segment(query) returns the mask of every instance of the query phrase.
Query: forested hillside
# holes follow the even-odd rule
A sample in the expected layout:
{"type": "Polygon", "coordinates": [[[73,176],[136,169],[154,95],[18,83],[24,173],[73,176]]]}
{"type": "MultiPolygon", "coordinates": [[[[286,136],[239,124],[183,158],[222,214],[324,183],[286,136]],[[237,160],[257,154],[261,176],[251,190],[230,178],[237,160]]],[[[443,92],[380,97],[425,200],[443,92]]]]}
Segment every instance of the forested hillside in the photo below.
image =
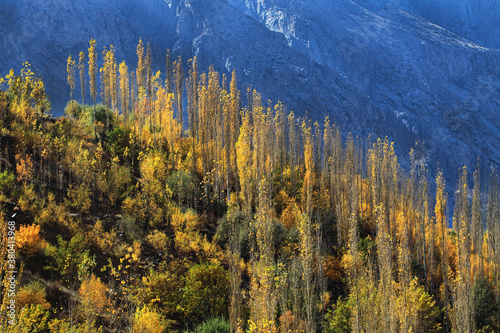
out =
{"type": "Polygon", "coordinates": [[[264,101],[256,90],[239,91],[235,71],[230,78],[211,69],[201,72],[197,59],[165,58],[165,72],[153,73],[151,48],[140,41],[137,47],[137,65],[119,62],[111,45],[100,51],[92,39],[87,49],[68,58],[66,68],[71,95],[63,118],[49,116],[50,104],[42,81],[26,63],[20,74],[12,72],[0,81],[0,206],[0,278],[3,284],[1,322],[6,332],[437,332],[498,332],[500,328],[500,201],[499,180],[496,170],[460,170],[452,213],[442,171],[436,170],[436,179],[430,179],[424,163],[411,153],[409,171],[401,168],[391,142],[342,134],[327,117],[321,124],[285,111],[279,101],[264,101]],[[15,271],[12,266],[12,228],[15,224],[15,271]],[[13,277],[16,282],[15,295],[10,294],[13,277]],[[436,191],[431,191],[430,183],[436,181],[436,191]]]}

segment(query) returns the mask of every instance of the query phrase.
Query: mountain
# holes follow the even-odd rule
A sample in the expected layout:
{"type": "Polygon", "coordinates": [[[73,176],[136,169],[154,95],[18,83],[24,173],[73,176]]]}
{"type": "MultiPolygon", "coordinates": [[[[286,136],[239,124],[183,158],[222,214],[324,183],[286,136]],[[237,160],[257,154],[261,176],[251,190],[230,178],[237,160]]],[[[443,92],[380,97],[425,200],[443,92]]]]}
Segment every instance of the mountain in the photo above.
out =
{"type": "Polygon", "coordinates": [[[67,54],[77,57],[79,50],[86,50],[90,37],[96,38],[99,47],[114,44],[119,59],[124,59],[132,67],[136,63],[135,46],[139,38],[152,43],[155,68],[163,70],[166,48],[187,59],[195,55],[200,59],[200,68],[205,72],[212,63],[216,70],[227,73],[236,68],[240,87],[252,86],[274,101],[281,100],[290,109],[320,121],[328,115],[344,130],[363,135],[386,136],[395,141],[403,166],[408,167],[408,153],[418,140],[418,159],[434,170],[438,164],[448,176],[449,182],[454,183],[458,168],[464,164],[474,165],[480,156],[484,168],[500,163],[500,120],[496,112],[500,103],[500,51],[493,48],[498,46],[498,29],[488,30],[498,23],[498,6],[492,1],[438,1],[395,0],[385,1],[363,0],[354,1],[342,0],[155,0],[145,1],[133,0],[117,1],[95,0],[83,2],[55,0],[5,0],[0,5],[0,75],[28,60],[44,75],[54,106],[54,114],[60,115],[69,95],[65,70],[67,54]]]}

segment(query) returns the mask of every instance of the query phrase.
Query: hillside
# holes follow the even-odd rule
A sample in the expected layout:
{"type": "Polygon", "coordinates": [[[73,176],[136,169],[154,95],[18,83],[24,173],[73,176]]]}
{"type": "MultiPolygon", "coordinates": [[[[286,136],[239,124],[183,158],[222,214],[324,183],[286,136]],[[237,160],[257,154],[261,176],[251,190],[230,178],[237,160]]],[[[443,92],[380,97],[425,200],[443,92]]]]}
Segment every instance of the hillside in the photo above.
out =
{"type": "MultiPolygon", "coordinates": [[[[26,63],[20,73],[11,72],[1,80],[0,102],[0,280],[7,289],[0,296],[2,328],[9,332],[248,332],[439,332],[497,331],[500,327],[499,281],[500,277],[500,196],[498,172],[476,168],[473,173],[463,166],[454,197],[447,196],[445,174],[438,169],[435,190],[431,189],[428,170],[412,150],[409,169],[402,168],[392,142],[344,134],[327,117],[320,123],[285,110],[280,102],[265,102],[257,90],[248,91],[248,102],[243,101],[235,70],[229,79],[212,69],[200,72],[197,59],[169,61],[166,72],[153,74],[150,48],[141,41],[137,46],[138,67],[127,67],[109,46],[102,68],[89,61],[90,81],[84,86],[95,92],[93,81],[101,72],[104,104],[83,105],[69,100],[64,117],[52,118],[43,82],[26,63]],[[188,63],[189,70],[183,75],[182,62],[188,63]],[[454,199],[453,214],[448,202],[454,199]]],[[[95,40],[90,40],[86,58],[95,59],[95,40]]],[[[77,78],[69,61],[69,83],[77,78]]]]}

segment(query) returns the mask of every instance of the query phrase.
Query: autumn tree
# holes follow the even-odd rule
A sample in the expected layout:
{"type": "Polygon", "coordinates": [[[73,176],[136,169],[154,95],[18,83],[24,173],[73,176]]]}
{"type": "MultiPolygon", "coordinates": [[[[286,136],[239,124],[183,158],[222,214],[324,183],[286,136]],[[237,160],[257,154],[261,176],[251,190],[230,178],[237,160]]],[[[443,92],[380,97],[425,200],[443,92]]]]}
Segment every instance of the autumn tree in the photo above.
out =
{"type": "MultiPolygon", "coordinates": [[[[314,308],[316,288],[314,278],[315,258],[314,249],[314,229],[310,217],[304,213],[301,217],[299,226],[300,238],[300,260],[303,271],[302,276],[302,281],[304,300],[305,305],[306,325],[307,329],[306,332],[310,333],[315,332],[315,313],[314,308]]],[[[320,255],[316,252],[316,256],[320,255]]]]}
{"type": "Polygon", "coordinates": [[[314,149],[311,128],[307,125],[306,121],[303,121],[301,126],[302,128],[302,134],[304,138],[304,153],[305,171],[304,182],[302,190],[302,202],[303,208],[306,213],[310,218],[312,215],[312,211],[313,205],[312,201],[314,178],[314,149]]]}
{"type": "Polygon", "coordinates": [[[148,41],[147,48],[145,62],[146,87],[147,93],[148,98],[152,99],[152,79],[154,75],[153,76],[152,67],[152,51],[150,43],[148,41]]]}
{"type": "Polygon", "coordinates": [[[468,177],[467,167],[464,167],[458,185],[457,195],[455,201],[455,213],[453,219],[454,229],[456,233],[457,241],[457,269],[454,290],[454,329],[458,332],[470,332],[475,330],[474,315],[474,310],[472,296],[472,285],[471,262],[470,251],[471,251],[470,216],[469,193],[467,176],[468,177]]]}
{"type": "Polygon", "coordinates": [[[42,238],[40,234],[40,226],[33,224],[31,225],[21,225],[19,229],[18,234],[16,238],[16,245],[20,251],[24,253],[29,256],[33,256],[37,251],[41,249],[42,242],[42,238]]]}
{"type": "Polygon", "coordinates": [[[94,136],[96,133],[96,101],[97,85],[96,81],[97,71],[97,54],[95,48],[95,40],[91,39],[89,43],[88,56],[89,57],[88,64],[90,90],[90,92],[93,102],[94,107],[93,118],[94,136]]]}
{"type": "Polygon", "coordinates": [[[442,170],[438,170],[436,178],[436,198],[434,212],[438,230],[437,234],[439,235],[441,270],[440,275],[441,273],[443,295],[443,299],[445,306],[446,326],[449,320],[449,316],[450,302],[448,293],[450,281],[449,282],[450,271],[448,247],[449,241],[448,234],[446,210],[447,206],[447,199],[444,176],[442,170]]]}
{"type": "MultiPolygon", "coordinates": [[[[114,48],[112,44],[108,49],[104,48],[103,55],[103,66],[100,70],[101,74],[101,80],[102,98],[104,103],[107,107],[111,107],[116,113],[117,107],[117,66],[116,62],[114,48]]],[[[106,130],[109,131],[109,112],[106,112],[106,130]]]]}
{"type": "Polygon", "coordinates": [[[80,81],[81,94],[82,100],[82,104],[86,103],[85,102],[85,53],[82,51],[80,51],[79,56],[79,61],[78,65],[80,81]]]}
{"type": "Polygon", "coordinates": [[[241,259],[241,247],[239,237],[241,228],[237,223],[236,215],[241,211],[234,209],[230,209],[227,214],[230,222],[229,233],[229,238],[227,250],[227,255],[229,263],[230,281],[230,296],[229,317],[229,321],[231,328],[231,332],[237,332],[240,328],[243,317],[243,313],[242,309],[243,305],[242,272],[243,273],[242,267],[243,263],[241,259]]]}
{"type": "Polygon", "coordinates": [[[256,236],[256,247],[254,250],[252,262],[252,278],[250,290],[250,295],[251,299],[250,309],[249,332],[276,332],[277,326],[275,320],[275,316],[277,308],[277,295],[275,285],[274,261],[275,249],[273,245],[273,222],[271,212],[269,186],[267,180],[263,179],[259,186],[259,204],[255,222],[256,236]]]}
{"type": "Polygon", "coordinates": [[[385,212],[385,207],[381,205],[376,207],[377,225],[377,249],[378,265],[380,274],[379,285],[379,289],[382,294],[382,301],[381,308],[389,313],[387,314],[389,315],[383,316],[381,326],[382,331],[387,332],[396,332],[397,329],[395,317],[393,314],[395,310],[394,297],[394,287],[392,253],[392,244],[388,222],[385,212]]]}
{"type": "Polygon", "coordinates": [[[250,216],[252,204],[252,191],[251,187],[252,175],[252,168],[253,162],[252,158],[251,137],[250,135],[251,129],[249,112],[246,111],[243,117],[243,122],[240,128],[238,142],[236,143],[237,165],[239,176],[241,193],[240,191],[242,210],[248,216],[250,216]]]}
{"type": "Polygon", "coordinates": [[[484,229],[482,213],[482,202],[481,197],[480,178],[479,169],[476,169],[473,175],[473,180],[474,180],[472,196],[471,217],[471,229],[472,247],[471,252],[474,256],[475,260],[475,275],[483,275],[483,229],[484,229]]]}
{"type": "Polygon", "coordinates": [[[87,331],[90,331],[95,325],[96,315],[103,315],[105,310],[111,305],[107,295],[107,287],[99,278],[92,274],[92,275],[84,280],[81,285],[79,290],[79,294],[81,298],[81,307],[85,315],[87,331]]]}
{"type": "MultiPolygon", "coordinates": [[[[199,78],[197,57],[194,57],[190,62],[191,67],[189,71],[188,83],[188,103],[189,125],[192,143],[192,160],[191,171],[195,176],[196,172],[196,159],[197,159],[195,147],[198,139],[199,115],[199,99],[198,90],[199,78]]],[[[166,83],[167,89],[166,93],[170,95],[171,87],[172,74],[168,73],[171,69],[170,57],[167,50],[167,76],[166,83]]]]}
{"type": "Polygon", "coordinates": [[[71,55],[70,54],[67,60],[67,79],[70,89],[70,99],[73,100],[73,94],[75,87],[75,77],[76,67],[75,60],[73,60],[71,55]]]}
{"type": "Polygon", "coordinates": [[[139,92],[140,93],[145,87],[144,88],[145,73],[145,69],[144,48],[143,43],[141,38],[137,46],[137,54],[138,60],[136,70],[136,77],[137,85],[139,92]]]}
{"type": "Polygon", "coordinates": [[[130,113],[130,84],[129,79],[128,68],[124,61],[119,66],[119,80],[120,102],[122,113],[126,122],[130,113]]]}
{"type": "Polygon", "coordinates": [[[173,70],[174,81],[175,103],[177,111],[178,121],[183,129],[183,110],[182,105],[183,103],[184,77],[181,58],[180,55],[174,63],[173,70]]]}

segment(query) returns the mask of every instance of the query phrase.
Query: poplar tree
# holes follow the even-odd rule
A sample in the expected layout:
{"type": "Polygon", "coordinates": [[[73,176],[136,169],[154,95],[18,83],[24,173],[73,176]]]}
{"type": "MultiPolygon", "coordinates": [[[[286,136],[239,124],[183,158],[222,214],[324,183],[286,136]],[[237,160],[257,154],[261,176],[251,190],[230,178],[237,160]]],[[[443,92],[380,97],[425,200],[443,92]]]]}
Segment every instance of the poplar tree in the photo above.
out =
{"type": "Polygon", "coordinates": [[[234,221],[231,223],[229,241],[227,252],[228,252],[229,266],[231,281],[231,293],[229,313],[229,321],[231,328],[231,332],[238,332],[240,328],[239,326],[242,318],[242,304],[243,298],[241,285],[242,281],[242,272],[240,262],[240,255],[241,251],[239,239],[239,228],[234,221]]]}
{"type": "Polygon", "coordinates": [[[471,269],[471,260],[470,256],[471,244],[470,226],[469,222],[470,214],[468,182],[467,181],[468,176],[467,167],[463,167],[463,171],[459,181],[456,199],[455,213],[453,221],[455,230],[457,237],[457,271],[455,280],[454,295],[454,329],[458,332],[471,332],[475,330],[474,319],[474,311],[472,290],[471,269]]]}
{"type": "Polygon", "coordinates": [[[148,98],[152,99],[152,80],[153,76],[152,69],[152,51],[150,43],[148,41],[147,47],[145,63],[146,71],[146,82],[147,94],[148,98]]]}
{"type": "Polygon", "coordinates": [[[446,208],[447,206],[447,199],[444,176],[442,171],[440,168],[437,172],[436,181],[436,201],[434,211],[438,232],[440,244],[441,270],[444,298],[446,326],[448,324],[449,318],[449,311],[450,307],[448,291],[449,287],[449,283],[448,278],[450,270],[449,263],[447,224],[446,208]]]}
{"type": "Polygon", "coordinates": [[[85,54],[82,50],[79,54],[79,60],[78,67],[79,71],[80,83],[82,102],[82,106],[85,102],[85,54]]]}
{"type": "Polygon", "coordinates": [[[97,54],[95,48],[95,40],[91,39],[89,43],[88,56],[89,58],[88,62],[89,68],[88,67],[89,72],[89,76],[90,92],[93,102],[94,109],[93,113],[94,135],[96,135],[96,99],[97,87],[96,83],[97,69],[97,54]]]}
{"type": "Polygon", "coordinates": [[[471,225],[472,247],[472,254],[476,256],[477,263],[476,267],[480,270],[478,274],[482,275],[482,254],[483,232],[482,203],[481,205],[480,179],[479,170],[480,169],[476,169],[473,175],[474,185],[473,183],[472,204],[471,225]]]}
{"type": "Polygon", "coordinates": [[[124,117],[127,122],[129,113],[129,95],[130,93],[128,68],[124,61],[119,65],[119,80],[120,100],[121,110],[124,117]]]}
{"type": "Polygon", "coordinates": [[[400,314],[400,325],[402,333],[410,331],[410,327],[413,326],[415,315],[409,305],[408,293],[411,280],[411,266],[410,229],[409,222],[412,211],[412,203],[411,199],[413,195],[413,188],[411,182],[407,179],[405,190],[403,197],[405,204],[399,217],[399,224],[397,256],[398,264],[398,271],[399,289],[402,294],[401,297],[403,302],[402,307],[403,308],[400,314]]]}
{"type": "MultiPolygon", "coordinates": [[[[189,125],[192,142],[192,160],[191,165],[193,177],[196,173],[196,149],[195,145],[198,138],[199,122],[199,104],[198,87],[199,79],[197,57],[195,56],[191,61],[191,67],[189,71],[188,86],[188,103],[189,125]]],[[[171,90],[171,71],[170,57],[167,49],[167,71],[168,73],[170,70],[170,74],[167,73],[167,77],[166,81],[167,91],[170,94],[169,90],[171,90]]]]}
{"type": "Polygon", "coordinates": [[[180,55],[174,63],[174,70],[175,92],[175,100],[177,109],[178,121],[183,129],[183,111],[182,107],[183,103],[184,77],[182,65],[182,60],[180,55]]]}
{"type": "Polygon", "coordinates": [[[303,186],[302,191],[302,201],[303,209],[310,218],[312,215],[312,197],[314,178],[313,180],[314,172],[313,174],[314,162],[314,149],[312,136],[311,132],[311,128],[307,125],[306,121],[302,121],[302,131],[304,146],[304,151],[305,173],[303,186]]]}
{"type": "Polygon", "coordinates": [[[239,176],[241,192],[242,210],[246,216],[250,216],[252,204],[251,184],[252,170],[252,160],[251,139],[250,134],[252,129],[251,129],[249,112],[247,110],[243,117],[243,122],[240,128],[238,142],[236,143],[237,165],[239,176]]]}
{"type": "Polygon", "coordinates": [[[76,69],[75,60],[73,60],[71,55],[70,54],[67,60],[67,78],[70,89],[70,99],[73,100],[73,94],[75,87],[75,75],[76,69]]]}
{"type": "Polygon", "coordinates": [[[118,67],[115,54],[115,50],[112,44],[109,51],[109,67],[110,75],[109,73],[110,79],[109,77],[110,87],[111,106],[115,113],[115,117],[117,117],[118,101],[118,91],[119,87],[117,79],[118,77],[118,67]]]}
{"type": "MultiPolygon", "coordinates": [[[[303,293],[304,297],[307,333],[311,333],[315,332],[314,303],[315,299],[315,295],[314,270],[314,234],[313,230],[314,230],[310,217],[305,213],[301,215],[299,228],[300,242],[300,259],[303,271],[302,278],[303,293]]],[[[316,254],[318,257],[319,253],[316,254]]]]}
{"type": "Polygon", "coordinates": [[[265,178],[259,183],[258,208],[255,221],[256,237],[256,247],[253,252],[252,265],[252,278],[250,292],[251,301],[250,308],[250,319],[256,327],[256,332],[276,332],[276,326],[275,318],[277,307],[278,297],[275,284],[275,262],[274,260],[275,252],[273,236],[273,228],[269,187],[267,180],[265,178]]]}
{"type": "Polygon", "coordinates": [[[376,206],[377,224],[377,249],[378,263],[380,275],[379,284],[379,289],[382,293],[382,300],[381,309],[388,312],[388,314],[383,316],[382,321],[382,332],[396,332],[396,326],[395,317],[393,314],[395,310],[393,280],[392,272],[393,268],[392,259],[392,242],[384,207],[383,204],[377,207],[376,206]]]}
{"type": "Polygon", "coordinates": [[[137,86],[139,93],[139,95],[143,89],[144,91],[145,69],[144,48],[143,43],[141,38],[137,46],[137,55],[138,59],[136,71],[136,78],[137,86]]]}
{"type": "Polygon", "coordinates": [[[284,172],[286,156],[286,120],[285,116],[283,112],[283,106],[279,101],[275,106],[274,131],[275,129],[275,145],[273,148],[277,157],[277,164],[279,168],[280,184],[283,187],[284,179],[284,172]]]}
{"type": "MultiPolygon", "coordinates": [[[[101,70],[101,75],[103,99],[105,105],[115,110],[115,114],[116,116],[117,100],[117,67],[114,50],[114,46],[112,44],[108,49],[104,48],[103,55],[103,66],[101,70]]],[[[109,130],[109,112],[106,112],[106,130],[109,130]]]]}
{"type": "Polygon", "coordinates": [[[110,106],[110,84],[109,82],[110,76],[108,56],[108,51],[106,47],[104,47],[102,54],[102,62],[103,64],[101,68],[99,69],[101,85],[100,84],[101,90],[101,95],[102,101],[105,106],[109,108],[110,106]]]}
{"type": "Polygon", "coordinates": [[[240,93],[237,88],[237,79],[236,72],[237,71],[233,70],[231,79],[230,84],[230,90],[229,101],[230,103],[228,111],[229,111],[228,118],[228,131],[227,136],[229,140],[228,145],[228,177],[235,182],[237,181],[237,173],[236,150],[236,143],[238,139],[239,131],[239,118],[241,106],[240,105],[240,93]]]}

